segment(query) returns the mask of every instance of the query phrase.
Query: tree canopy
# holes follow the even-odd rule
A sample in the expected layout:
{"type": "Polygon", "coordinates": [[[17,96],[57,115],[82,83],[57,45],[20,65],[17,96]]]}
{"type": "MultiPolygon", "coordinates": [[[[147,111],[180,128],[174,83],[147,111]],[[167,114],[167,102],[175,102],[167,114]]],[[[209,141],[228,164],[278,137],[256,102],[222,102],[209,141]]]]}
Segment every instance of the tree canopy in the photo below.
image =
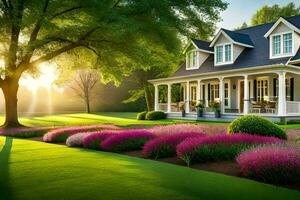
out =
{"type": "Polygon", "coordinates": [[[251,23],[252,26],[258,25],[262,24],[276,21],[278,18],[283,17],[288,17],[298,15],[300,15],[300,7],[296,7],[296,5],[292,2],[284,6],[280,6],[277,4],[276,4],[272,6],[268,6],[266,5],[261,8],[252,16],[251,23]]]}

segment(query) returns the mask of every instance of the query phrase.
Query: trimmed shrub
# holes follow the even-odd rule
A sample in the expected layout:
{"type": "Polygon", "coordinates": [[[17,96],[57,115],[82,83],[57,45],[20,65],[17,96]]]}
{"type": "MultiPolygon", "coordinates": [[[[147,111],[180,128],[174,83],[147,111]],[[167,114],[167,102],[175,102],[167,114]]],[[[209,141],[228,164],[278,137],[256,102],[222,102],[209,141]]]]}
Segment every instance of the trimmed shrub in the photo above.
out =
{"type": "Polygon", "coordinates": [[[153,133],[154,133],[159,136],[159,135],[174,134],[186,132],[195,132],[209,134],[213,134],[217,133],[221,134],[222,133],[226,134],[227,132],[227,127],[225,126],[218,126],[204,125],[186,124],[174,124],[172,125],[156,126],[151,129],[153,133]]]}
{"type": "Polygon", "coordinates": [[[277,137],[283,139],[287,139],[287,136],[284,130],[282,130],[279,126],[267,119],[259,116],[251,115],[246,115],[234,120],[230,125],[228,129],[229,134],[238,133],[246,133],[254,135],[269,136],[277,137]]]}
{"type": "Polygon", "coordinates": [[[176,147],[177,156],[183,160],[189,165],[192,163],[203,162],[215,161],[232,160],[241,152],[246,149],[252,146],[264,144],[268,143],[269,144],[283,143],[286,141],[281,139],[273,137],[268,137],[260,136],[245,134],[237,134],[233,135],[216,135],[208,137],[198,138],[190,138],[185,140],[176,147]]]}
{"type": "Polygon", "coordinates": [[[145,112],[141,112],[137,114],[137,120],[145,120],[146,118],[147,111],[143,111],[145,112]]]}
{"type": "Polygon", "coordinates": [[[236,160],[240,167],[243,175],[251,178],[265,182],[272,183],[285,183],[296,182],[300,181],[300,156],[299,149],[291,147],[280,147],[272,146],[270,147],[261,147],[243,152],[238,156],[236,160]]]}
{"type": "Polygon", "coordinates": [[[150,111],[152,112],[148,112],[145,117],[146,120],[155,120],[166,119],[166,114],[164,112],[160,111],[150,111]]]}
{"type": "Polygon", "coordinates": [[[145,157],[149,157],[157,159],[158,158],[167,157],[171,157],[176,155],[176,147],[179,143],[188,138],[200,137],[204,137],[206,135],[205,134],[197,132],[183,132],[185,133],[180,133],[169,135],[164,135],[156,138],[146,143],[143,148],[143,154],[145,157]]]}
{"type": "Polygon", "coordinates": [[[128,130],[120,131],[119,134],[114,135],[108,138],[101,143],[101,147],[103,150],[115,152],[129,151],[136,150],[141,150],[144,145],[147,142],[155,137],[154,134],[147,130],[143,129],[130,129],[132,130],[128,130]]]}
{"type": "Polygon", "coordinates": [[[81,133],[77,133],[68,137],[66,141],[66,145],[70,147],[81,147],[83,146],[83,142],[84,138],[90,134],[92,133],[90,132],[83,132],[81,133]]]}
{"type": "Polygon", "coordinates": [[[90,133],[89,135],[84,138],[83,143],[83,147],[96,150],[101,150],[101,142],[115,134],[119,132],[120,131],[114,130],[102,130],[104,131],[99,131],[90,133]]]}
{"type": "Polygon", "coordinates": [[[32,127],[28,128],[21,128],[5,129],[1,129],[0,131],[0,135],[7,136],[9,136],[19,138],[27,138],[38,137],[42,136],[47,132],[52,129],[54,128],[52,127],[32,127]]]}
{"type": "Polygon", "coordinates": [[[48,142],[65,142],[68,137],[77,133],[83,132],[87,132],[95,130],[112,129],[118,129],[120,128],[114,125],[91,125],[89,126],[85,126],[71,127],[55,129],[56,130],[51,131],[44,135],[43,140],[43,141],[48,142]]]}

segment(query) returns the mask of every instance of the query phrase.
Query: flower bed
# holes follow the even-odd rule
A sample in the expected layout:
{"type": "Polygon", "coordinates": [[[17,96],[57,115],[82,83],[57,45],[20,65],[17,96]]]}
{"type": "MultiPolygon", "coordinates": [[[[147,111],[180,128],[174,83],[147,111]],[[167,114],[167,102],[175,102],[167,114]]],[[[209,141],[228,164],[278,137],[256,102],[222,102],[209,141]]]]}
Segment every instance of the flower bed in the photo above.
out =
{"type": "Polygon", "coordinates": [[[66,141],[66,145],[70,147],[81,147],[83,146],[83,142],[84,138],[91,134],[91,132],[84,132],[80,133],[77,133],[68,137],[66,141]]]}
{"type": "Polygon", "coordinates": [[[54,128],[52,127],[31,127],[29,128],[21,128],[5,129],[1,129],[0,131],[0,135],[7,136],[15,137],[20,138],[29,138],[42,136],[48,131],[54,128]]]}
{"type": "Polygon", "coordinates": [[[171,157],[176,155],[176,147],[179,143],[188,138],[200,137],[204,137],[205,135],[206,134],[195,132],[183,132],[185,133],[180,133],[169,135],[163,135],[152,140],[146,143],[143,148],[143,154],[145,157],[149,157],[157,159],[158,158],[167,157],[171,157]]]}
{"type": "Polygon", "coordinates": [[[153,133],[154,133],[157,135],[174,134],[186,132],[197,132],[209,134],[213,134],[217,133],[221,134],[222,133],[226,134],[227,132],[227,127],[225,126],[214,126],[204,125],[186,124],[173,124],[175,125],[156,126],[152,128],[153,133]]]}
{"type": "Polygon", "coordinates": [[[125,130],[121,131],[117,134],[108,138],[101,143],[102,150],[103,149],[107,151],[118,152],[127,151],[138,150],[142,149],[142,148],[146,142],[154,138],[155,136],[153,133],[148,130],[142,129],[133,129],[129,130],[125,130]]]}
{"type": "Polygon", "coordinates": [[[44,135],[43,140],[46,142],[65,142],[68,137],[77,133],[83,132],[87,132],[96,130],[109,129],[118,129],[120,128],[114,125],[91,125],[89,126],[70,127],[65,128],[61,128],[51,131],[44,135]]]}
{"type": "Polygon", "coordinates": [[[287,183],[300,181],[300,156],[299,149],[291,147],[278,147],[273,146],[269,147],[261,147],[243,152],[236,159],[241,169],[243,175],[254,179],[270,183],[287,183]]]}
{"type": "Polygon", "coordinates": [[[115,130],[104,130],[102,131],[98,131],[89,133],[89,135],[84,138],[83,141],[83,147],[91,149],[99,150],[103,149],[101,147],[101,142],[111,136],[116,134],[117,133],[121,131],[115,130]]]}
{"type": "Polygon", "coordinates": [[[268,137],[260,136],[245,134],[237,134],[233,135],[216,135],[208,137],[187,139],[178,145],[176,149],[178,157],[179,157],[183,160],[189,165],[192,163],[199,162],[217,161],[226,160],[232,160],[242,151],[247,148],[251,146],[268,143],[283,143],[286,141],[281,139],[273,137],[268,137]]]}

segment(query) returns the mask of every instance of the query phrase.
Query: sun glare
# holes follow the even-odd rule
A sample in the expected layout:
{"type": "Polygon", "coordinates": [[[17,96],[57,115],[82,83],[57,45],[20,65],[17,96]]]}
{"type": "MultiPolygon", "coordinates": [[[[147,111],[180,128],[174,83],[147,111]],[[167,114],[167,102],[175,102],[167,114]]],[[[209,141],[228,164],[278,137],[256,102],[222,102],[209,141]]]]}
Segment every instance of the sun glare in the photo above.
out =
{"type": "Polygon", "coordinates": [[[38,77],[32,77],[31,75],[27,75],[21,78],[20,81],[20,85],[25,87],[29,89],[32,93],[36,93],[38,89],[43,87],[48,89],[52,89],[52,88],[58,91],[59,92],[61,92],[62,88],[57,87],[59,86],[54,85],[54,83],[58,78],[58,74],[56,66],[52,64],[46,63],[40,66],[38,70],[39,70],[40,73],[38,77]]]}

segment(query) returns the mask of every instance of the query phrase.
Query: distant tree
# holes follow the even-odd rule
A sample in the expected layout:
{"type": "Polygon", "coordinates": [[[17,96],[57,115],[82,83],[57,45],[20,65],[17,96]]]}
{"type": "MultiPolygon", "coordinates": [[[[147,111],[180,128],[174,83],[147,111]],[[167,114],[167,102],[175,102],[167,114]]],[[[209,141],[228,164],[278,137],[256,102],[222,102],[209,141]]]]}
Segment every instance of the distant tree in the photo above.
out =
{"type": "Polygon", "coordinates": [[[84,101],[86,109],[86,112],[89,113],[91,112],[90,104],[93,90],[97,83],[98,83],[100,76],[98,72],[94,70],[78,70],[74,76],[66,85],[74,91],[76,95],[84,101]]]}
{"type": "Polygon", "coordinates": [[[234,30],[238,30],[243,29],[248,27],[248,25],[245,21],[241,26],[234,29],[234,30]]]}
{"type": "MultiPolygon", "coordinates": [[[[172,52],[179,51],[181,42],[180,37],[187,37],[204,34],[211,34],[214,30],[215,24],[219,19],[219,12],[225,9],[227,4],[220,0],[192,0],[188,1],[176,0],[161,0],[157,1],[147,0],[20,0],[1,0],[0,5],[0,55],[4,61],[0,71],[0,86],[5,98],[5,118],[4,127],[20,126],[18,119],[17,95],[19,87],[18,83],[23,73],[32,73],[41,63],[55,60],[62,55],[66,56],[78,51],[82,51],[83,56],[77,59],[85,59],[92,53],[103,76],[107,80],[120,81],[123,75],[128,75],[135,69],[150,67],[147,57],[148,47],[152,44],[158,44],[166,50],[172,52]],[[177,37],[170,37],[174,32],[177,37]]],[[[59,66],[66,67],[63,64],[59,66]]]]}
{"type": "Polygon", "coordinates": [[[266,5],[261,8],[252,16],[251,23],[252,26],[258,25],[262,24],[276,21],[279,17],[288,17],[298,15],[300,15],[300,7],[296,7],[296,5],[295,4],[291,2],[285,6],[282,6],[282,7],[277,4],[276,4],[272,6],[268,6],[266,5]]]}

